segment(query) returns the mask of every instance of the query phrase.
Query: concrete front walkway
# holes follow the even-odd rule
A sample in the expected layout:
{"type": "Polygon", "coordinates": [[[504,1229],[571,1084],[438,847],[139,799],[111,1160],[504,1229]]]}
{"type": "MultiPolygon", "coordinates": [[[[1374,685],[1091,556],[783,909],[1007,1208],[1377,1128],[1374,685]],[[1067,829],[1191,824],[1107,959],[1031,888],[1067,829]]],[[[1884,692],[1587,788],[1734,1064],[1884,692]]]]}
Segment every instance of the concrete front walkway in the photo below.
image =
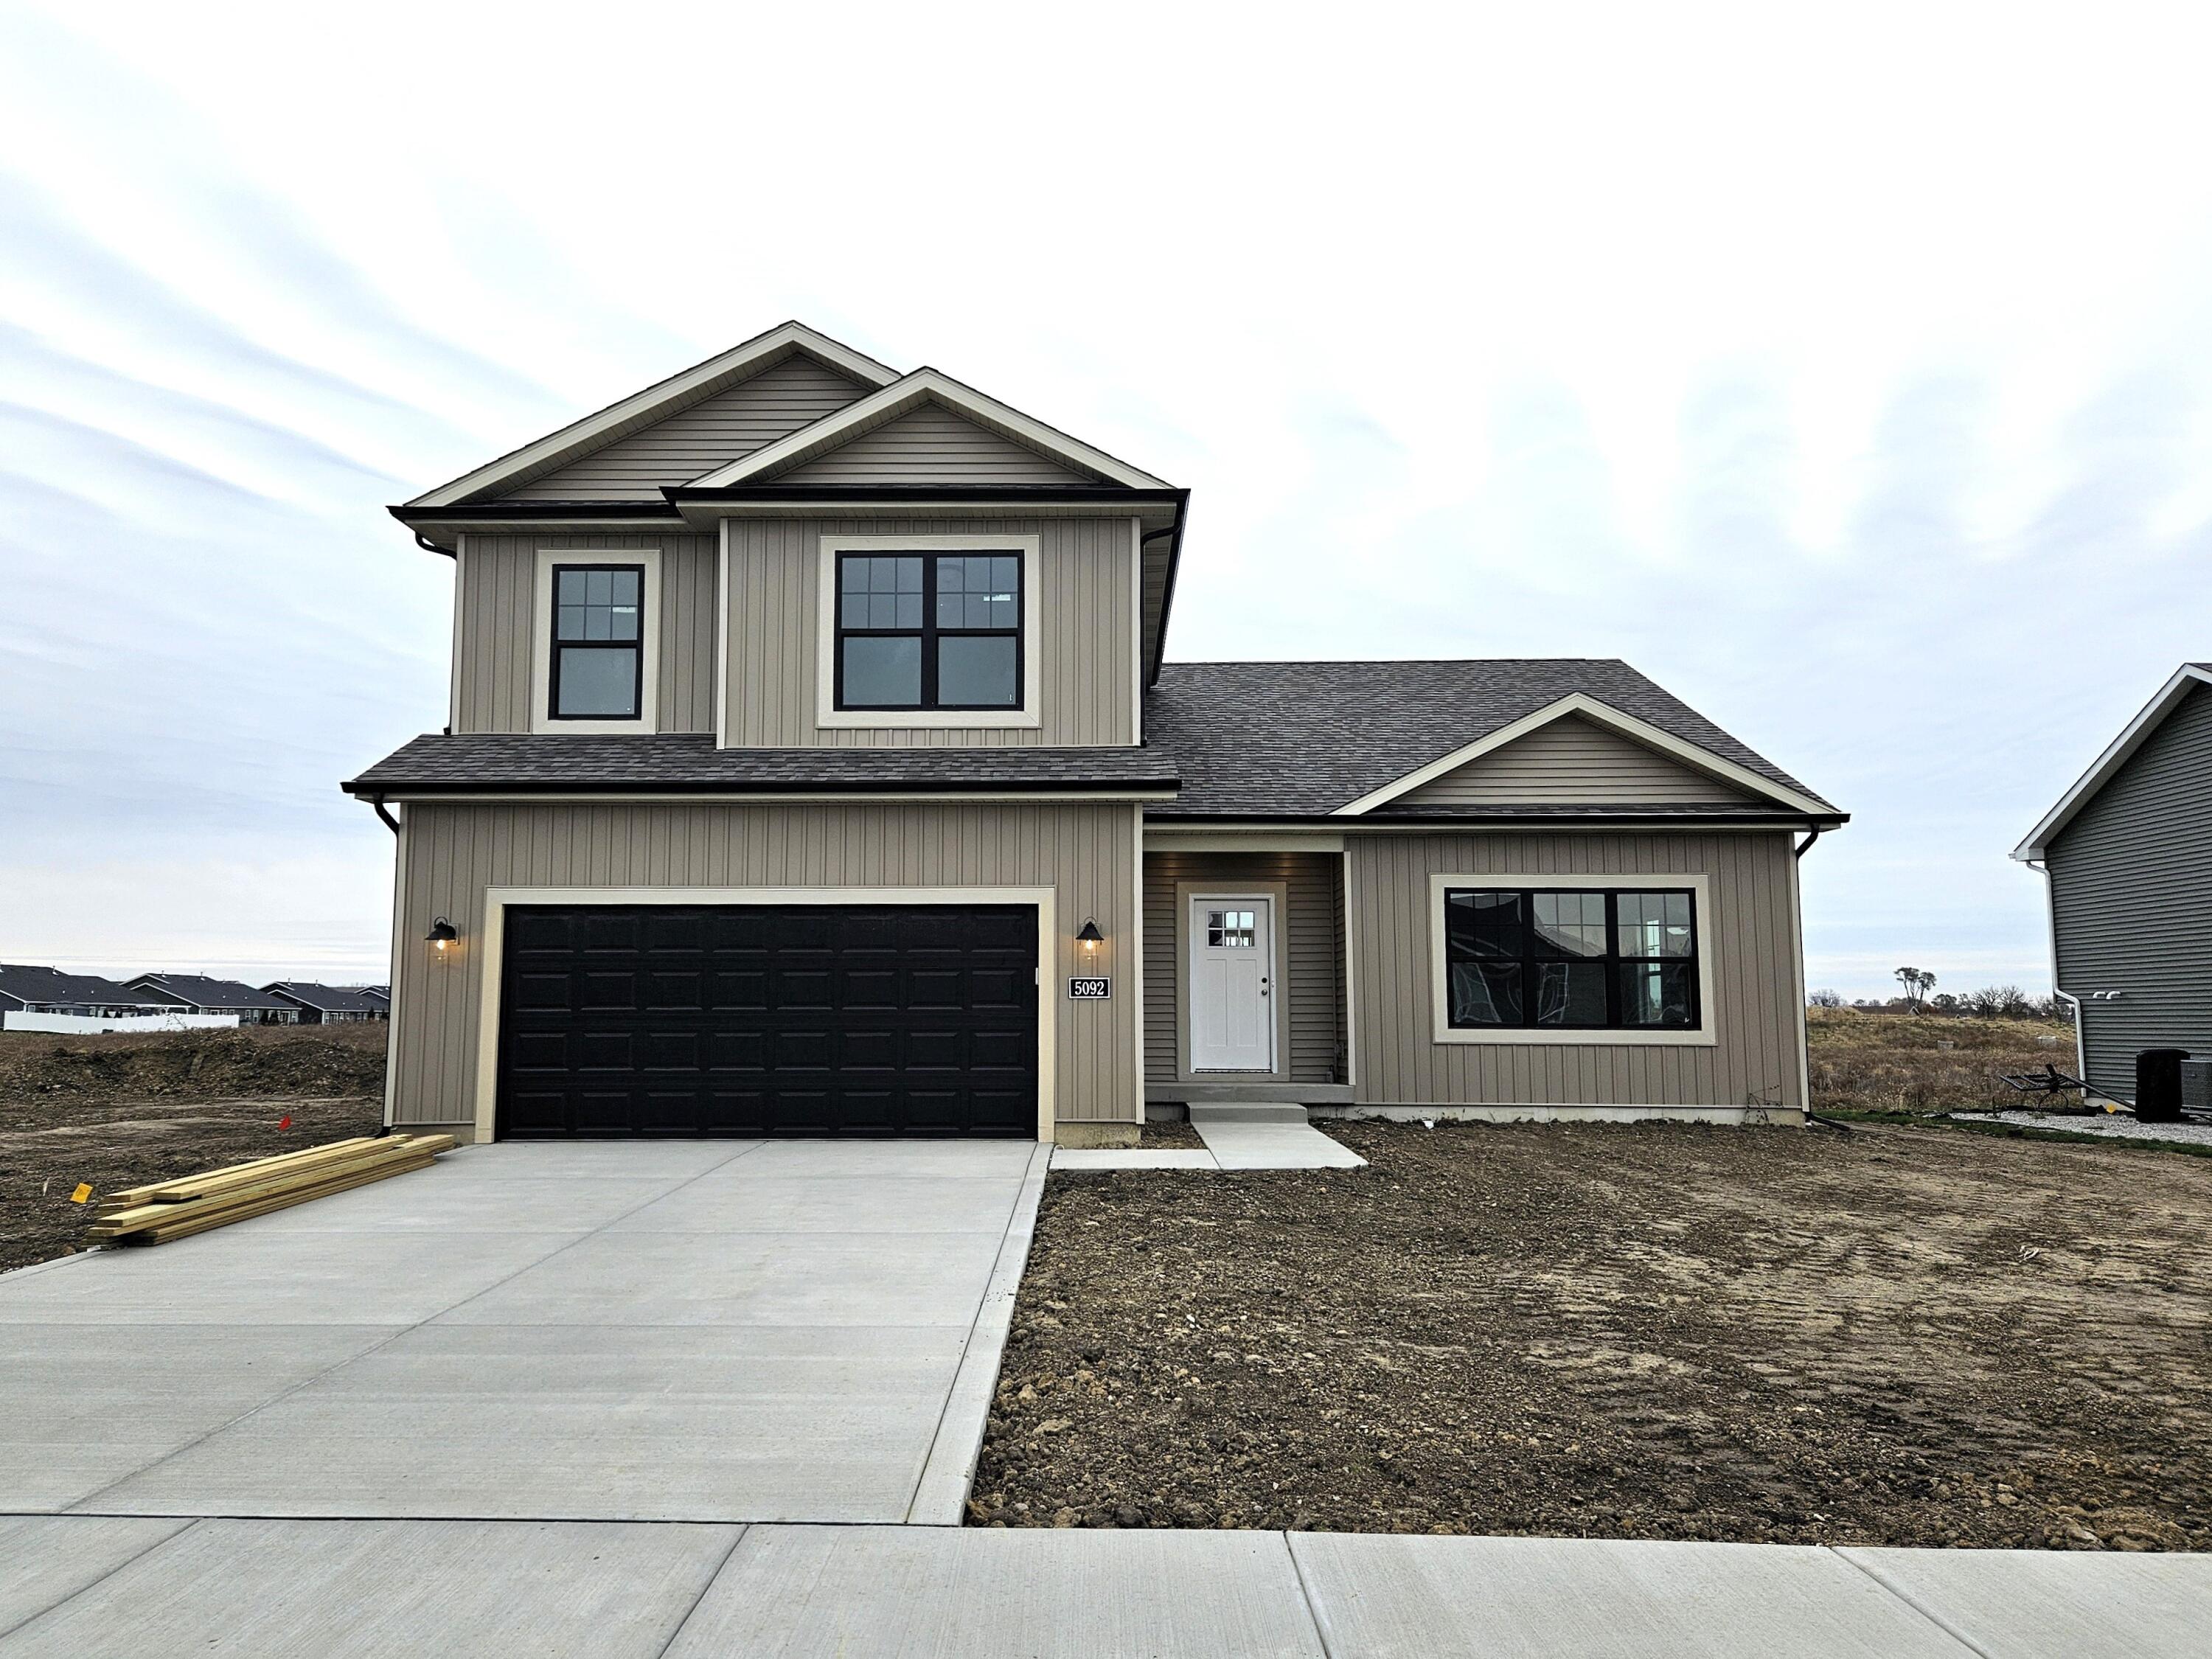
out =
{"type": "Polygon", "coordinates": [[[1364,1535],[611,1523],[98,1519],[74,1516],[0,1523],[0,1659],[137,1651],[325,1659],[478,1652],[602,1659],[1160,1659],[1160,1656],[1342,1659],[2137,1659],[2201,1655],[2212,1593],[2212,1559],[1364,1535]]]}
{"type": "MultiPolygon", "coordinates": [[[[847,1142],[517,1144],[459,1150],[428,1170],[154,1249],[97,1252],[0,1277],[0,1515],[61,1511],[106,1516],[956,1523],[962,1510],[1044,1173],[1045,1149],[1030,1143],[847,1142]]],[[[149,1537],[112,1521],[115,1540],[149,1537]]]]}

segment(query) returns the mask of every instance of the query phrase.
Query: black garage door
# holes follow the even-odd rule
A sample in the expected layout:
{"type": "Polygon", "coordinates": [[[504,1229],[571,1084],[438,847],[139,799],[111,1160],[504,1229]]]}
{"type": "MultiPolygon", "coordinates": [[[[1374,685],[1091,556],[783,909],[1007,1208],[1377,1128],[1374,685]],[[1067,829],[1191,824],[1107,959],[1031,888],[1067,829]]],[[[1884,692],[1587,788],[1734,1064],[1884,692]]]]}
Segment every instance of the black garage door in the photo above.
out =
{"type": "Polygon", "coordinates": [[[613,906],[515,907],[507,910],[496,1119],[501,1138],[842,1135],[1034,1136],[1036,1124],[1036,918],[1027,906],[613,906]]]}

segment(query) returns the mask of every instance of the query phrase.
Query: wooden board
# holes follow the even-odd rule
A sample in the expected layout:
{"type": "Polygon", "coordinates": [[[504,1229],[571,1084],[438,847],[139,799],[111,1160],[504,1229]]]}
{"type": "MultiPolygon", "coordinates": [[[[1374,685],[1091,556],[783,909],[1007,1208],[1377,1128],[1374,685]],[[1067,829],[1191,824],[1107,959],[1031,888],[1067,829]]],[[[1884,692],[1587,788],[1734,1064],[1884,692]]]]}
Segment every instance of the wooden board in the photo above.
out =
{"type": "Polygon", "coordinates": [[[266,1170],[256,1180],[202,1196],[172,1201],[154,1201],[97,1215],[92,1237],[101,1239],[179,1219],[212,1206],[223,1206],[289,1191],[308,1189],[326,1180],[428,1156],[408,1142],[394,1139],[374,1144],[382,1149],[307,1168],[291,1167],[266,1170]]]}
{"type": "Polygon", "coordinates": [[[400,1173],[429,1167],[433,1160],[427,1155],[413,1160],[404,1160],[327,1180],[309,1188],[273,1194],[248,1201],[225,1203],[220,1209],[173,1212],[179,1218],[125,1236],[118,1242],[126,1246],[162,1243],[380,1181],[400,1173]]]}

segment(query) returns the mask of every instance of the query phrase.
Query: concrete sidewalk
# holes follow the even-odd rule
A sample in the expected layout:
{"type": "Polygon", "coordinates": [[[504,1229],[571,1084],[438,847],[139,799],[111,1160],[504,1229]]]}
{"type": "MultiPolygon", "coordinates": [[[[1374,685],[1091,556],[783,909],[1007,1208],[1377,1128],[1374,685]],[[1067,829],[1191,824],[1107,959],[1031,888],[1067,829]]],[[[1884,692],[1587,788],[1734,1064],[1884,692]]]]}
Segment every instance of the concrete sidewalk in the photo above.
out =
{"type": "Polygon", "coordinates": [[[2212,1557],[1928,1551],[1312,1534],[961,1530],[933,1528],[574,1522],[98,1518],[69,1515],[0,1522],[0,1659],[136,1650],[321,1659],[475,1651],[617,1659],[868,1656],[874,1659],[1157,1659],[1165,1655],[1314,1659],[2120,1659],[2202,1655],[2212,1609],[2212,1557]]]}

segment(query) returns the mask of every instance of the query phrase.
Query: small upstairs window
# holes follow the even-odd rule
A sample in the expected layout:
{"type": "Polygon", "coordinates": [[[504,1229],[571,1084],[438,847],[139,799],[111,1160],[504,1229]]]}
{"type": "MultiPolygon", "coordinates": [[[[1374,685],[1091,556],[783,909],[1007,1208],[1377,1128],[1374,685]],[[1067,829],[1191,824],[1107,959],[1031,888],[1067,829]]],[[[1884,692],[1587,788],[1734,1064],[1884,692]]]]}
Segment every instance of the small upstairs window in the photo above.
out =
{"type": "Polygon", "coordinates": [[[1023,635],[1023,556],[1015,552],[978,550],[938,553],[839,554],[837,572],[835,708],[839,710],[1006,710],[1021,708],[1024,642],[1023,635]]]}
{"type": "Polygon", "coordinates": [[[599,720],[641,719],[643,695],[643,567],[637,565],[557,565],[554,566],[549,714],[552,720],[599,720]]]}

